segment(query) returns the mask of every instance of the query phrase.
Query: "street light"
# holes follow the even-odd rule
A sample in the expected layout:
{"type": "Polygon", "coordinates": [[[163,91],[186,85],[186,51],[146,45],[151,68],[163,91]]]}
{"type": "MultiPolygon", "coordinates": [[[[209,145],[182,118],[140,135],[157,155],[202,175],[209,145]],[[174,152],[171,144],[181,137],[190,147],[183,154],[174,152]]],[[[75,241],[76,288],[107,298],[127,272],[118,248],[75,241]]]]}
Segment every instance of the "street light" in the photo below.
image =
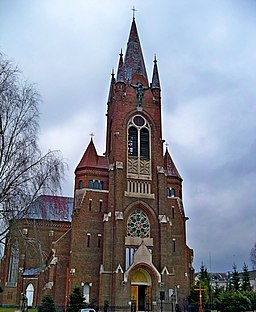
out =
{"type": "Polygon", "coordinates": [[[178,306],[179,306],[178,301],[178,290],[180,287],[180,285],[175,285],[175,311],[179,311],[178,306]]]}

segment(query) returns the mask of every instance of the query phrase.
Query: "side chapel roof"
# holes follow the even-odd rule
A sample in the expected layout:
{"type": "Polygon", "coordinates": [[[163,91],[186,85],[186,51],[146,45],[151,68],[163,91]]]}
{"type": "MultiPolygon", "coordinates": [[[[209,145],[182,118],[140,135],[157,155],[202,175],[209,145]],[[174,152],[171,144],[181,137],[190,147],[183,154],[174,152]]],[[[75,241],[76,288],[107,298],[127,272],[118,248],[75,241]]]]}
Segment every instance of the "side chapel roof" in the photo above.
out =
{"type": "Polygon", "coordinates": [[[182,178],[179,173],[171,157],[167,148],[166,147],[166,151],[164,157],[164,166],[168,176],[176,177],[182,180],[182,178]]]}
{"type": "Polygon", "coordinates": [[[108,162],[106,157],[102,156],[98,156],[93,140],[91,138],[91,140],[80,161],[76,169],[76,170],[88,167],[93,168],[109,169],[108,168],[108,162]]]}

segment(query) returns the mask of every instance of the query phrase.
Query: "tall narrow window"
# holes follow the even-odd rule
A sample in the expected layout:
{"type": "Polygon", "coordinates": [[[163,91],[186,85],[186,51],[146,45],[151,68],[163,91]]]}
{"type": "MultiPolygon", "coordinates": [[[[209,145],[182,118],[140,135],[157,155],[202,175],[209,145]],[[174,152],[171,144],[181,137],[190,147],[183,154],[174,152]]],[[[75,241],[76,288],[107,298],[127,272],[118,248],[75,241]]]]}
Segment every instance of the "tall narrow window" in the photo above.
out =
{"type": "Polygon", "coordinates": [[[83,188],[83,184],[82,180],[79,180],[79,189],[82,189],[83,188]]]}
{"type": "Polygon", "coordinates": [[[88,186],[91,190],[93,187],[93,181],[91,180],[89,180],[88,186]]]}
{"type": "Polygon", "coordinates": [[[102,210],[102,205],[103,201],[101,199],[99,202],[99,212],[103,211],[102,210]]]}
{"type": "Polygon", "coordinates": [[[98,238],[97,243],[98,248],[102,247],[101,246],[101,234],[98,234],[98,238]]]}
{"type": "Polygon", "coordinates": [[[128,161],[127,172],[130,178],[149,179],[151,175],[151,160],[150,162],[151,154],[150,142],[151,134],[151,128],[149,123],[143,116],[139,115],[135,115],[128,121],[127,130],[127,151],[128,161]]]}
{"type": "Polygon", "coordinates": [[[174,239],[172,240],[173,244],[173,252],[176,252],[176,240],[174,239]]]}
{"type": "Polygon", "coordinates": [[[128,155],[131,156],[138,156],[138,132],[136,128],[134,127],[130,127],[128,133],[128,155]]]}
{"type": "Polygon", "coordinates": [[[103,185],[104,185],[103,181],[100,181],[99,189],[102,190],[103,190],[103,185]]]}
{"type": "Polygon", "coordinates": [[[99,189],[99,181],[95,180],[94,183],[93,188],[95,189],[99,189]]]}
{"type": "Polygon", "coordinates": [[[89,211],[91,211],[92,207],[92,199],[89,199],[89,211]]]}
{"type": "Polygon", "coordinates": [[[134,247],[126,247],[126,260],[125,264],[126,270],[131,266],[134,260],[134,254],[136,250],[134,247]]]}
{"type": "Polygon", "coordinates": [[[140,156],[145,159],[149,159],[149,133],[147,129],[146,128],[142,128],[140,132],[140,156]]]}
{"type": "Polygon", "coordinates": [[[90,291],[90,287],[88,283],[85,283],[83,287],[83,296],[85,300],[83,300],[87,303],[89,303],[90,300],[89,295],[90,291]]]}
{"type": "Polygon", "coordinates": [[[89,233],[87,233],[87,247],[90,247],[90,240],[91,234],[89,233]]]}
{"type": "Polygon", "coordinates": [[[9,265],[9,269],[8,282],[11,284],[15,285],[17,281],[18,267],[19,258],[19,254],[18,243],[16,242],[14,242],[11,248],[11,253],[9,265]]]}
{"type": "Polygon", "coordinates": [[[172,217],[174,220],[175,214],[175,210],[174,206],[170,207],[172,208],[172,217]]]}

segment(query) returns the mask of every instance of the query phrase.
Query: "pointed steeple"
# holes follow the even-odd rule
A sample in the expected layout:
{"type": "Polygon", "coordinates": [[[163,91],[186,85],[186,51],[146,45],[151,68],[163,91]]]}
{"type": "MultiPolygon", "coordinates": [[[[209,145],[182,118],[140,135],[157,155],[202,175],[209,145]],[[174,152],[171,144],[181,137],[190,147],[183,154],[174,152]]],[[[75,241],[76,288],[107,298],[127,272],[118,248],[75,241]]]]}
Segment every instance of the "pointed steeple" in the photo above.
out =
{"type": "Polygon", "coordinates": [[[135,18],[133,18],[130,33],[128,40],[127,47],[124,60],[124,67],[123,65],[124,70],[125,78],[128,83],[133,83],[137,84],[138,80],[142,80],[143,85],[149,86],[148,85],[148,81],[146,69],[144,61],[141,47],[139,38],[135,21],[135,18]]]}
{"type": "Polygon", "coordinates": [[[151,89],[160,89],[160,81],[158,71],[156,56],[155,57],[154,62],[153,73],[152,78],[151,89]]]}
{"type": "Polygon", "coordinates": [[[183,180],[178,171],[169,153],[168,148],[166,148],[166,151],[164,157],[164,167],[167,172],[167,176],[170,176],[180,178],[178,179],[183,180]]]}
{"type": "Polygon", "coordinates": [[[117,77],[116,81],[119,82],[124,82],[125,80],[124,74],[123,63],[123,55],[122,50],[121,48],[121,53],[118,55],[120,55],[118,69],[117,73],[117,77]]]}
{"type": "Polygon", "coordinates": [[[92,137],[91,140],[78,165],[76,169],[76,171],[83,168],[87,167],[100,168],[108,168],[107,160],[106,158],[102,156],[98,156],[97,153],[92,137]]]}

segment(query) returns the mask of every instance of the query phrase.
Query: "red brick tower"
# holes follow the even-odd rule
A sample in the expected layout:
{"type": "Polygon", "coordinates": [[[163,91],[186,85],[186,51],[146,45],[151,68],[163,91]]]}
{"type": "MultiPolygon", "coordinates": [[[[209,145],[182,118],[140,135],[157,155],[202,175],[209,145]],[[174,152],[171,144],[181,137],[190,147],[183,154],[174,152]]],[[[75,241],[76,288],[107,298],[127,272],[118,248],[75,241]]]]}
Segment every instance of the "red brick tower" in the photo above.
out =
{"type": "Polygon", "coordinates": [[[72,224],[70,273],[72,276],[69,287],[81,286],[86,300],[100,307],[109,305],[112,310],[128,311],[132,307],[139,311],[149,311],[159,309],[171,311],[172,305],[185,303],[193,277],[192,258],[192,250],[187,247],[185,223],[187,219],[184,212],[182,201],[182,179],[177,170],[167,149],[164,155],[163,148],[161,109],[161,90],[156,58],[154,62],[152,80],[149,84],[135,21],[133,19],[124,59],[121,51],[116,79],[112,73],[107,109],[106,151],[104,156],[98,156],[92,139],[75,171],[75,201],[72,224]]]}

